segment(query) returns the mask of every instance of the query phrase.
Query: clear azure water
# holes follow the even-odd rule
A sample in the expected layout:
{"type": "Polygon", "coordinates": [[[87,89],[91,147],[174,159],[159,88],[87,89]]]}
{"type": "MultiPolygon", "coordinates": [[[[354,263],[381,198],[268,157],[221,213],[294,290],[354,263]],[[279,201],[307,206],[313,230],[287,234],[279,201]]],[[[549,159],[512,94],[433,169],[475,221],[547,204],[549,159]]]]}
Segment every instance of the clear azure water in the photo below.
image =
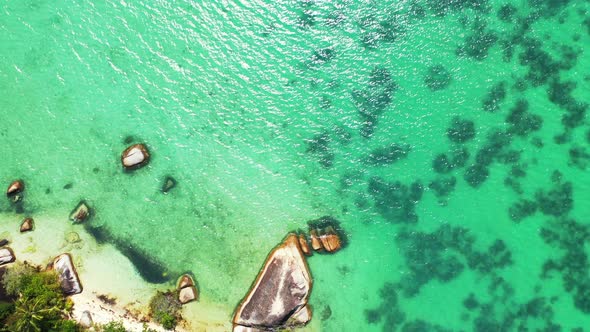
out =
{"type": "MultiPolygon", "coordinates": [[[[328,214],[340,220],[350,240],[348,247],[334,255],[314,255],[309,261],[314,280],[311,304],[322,331],[585,331],[590,325],[590,275],[587,244],[590,240],[588,173],[590,132],[585,118],[590,84],[590,3],[582,0],[464,1],[417,0],[413,1],[106,1],[102,2],[25,0],[4,2],[0,9],[0,179],[5,183],[20,177],[28,184],[23,214],[67,214],[81,198],[89,202],[96,214],[84,228],[132,258],[147,281],[165,283],[186,271],[195,272],[203,300],[226,308],[228,318],[253,281],[267,254],[290,231],[307,228],[306,222],[328,214]],[[119,153],[133,142],[146,142],[153,156],[149,166],[130,173],[122,172],[119,153]],[[174,177],[179,185],[165,196],[160,190],[166,176],[174,177]]],[[[0,200],[4,220],[15,213],[7,201],[0,200]]]]}

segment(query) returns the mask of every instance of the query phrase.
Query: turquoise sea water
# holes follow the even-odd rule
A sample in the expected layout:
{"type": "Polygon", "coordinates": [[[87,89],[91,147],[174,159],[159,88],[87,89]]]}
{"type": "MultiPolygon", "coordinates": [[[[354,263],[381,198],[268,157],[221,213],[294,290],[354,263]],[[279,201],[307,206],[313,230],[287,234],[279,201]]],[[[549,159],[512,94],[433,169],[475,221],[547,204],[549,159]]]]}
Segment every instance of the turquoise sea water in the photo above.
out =
{"type": "Polygon", "coordinates": [[[84,227],[104,243],[113,244],[133,260],[146,281],[170,284],[178,274],[192,270],[198,281],[202,300],[226,308],[228,318],[253,281],[267,254],[289,231],[307,228],[307,221],[327,215],[337,218],[347,232],[349,246],[334,255],[316,255],[308,260],[315,281],[310,303],[323,331],[584,331],[590,326],[589,195],[590,132],[585,117],[590,86],[590,2],[547,0],[511,1],[216,1],[60,2],[26,0],[4,2],[0,8],[0,179],[6,184],[19,177],[28,185],[22,212],[1,201],[2,215],[60,213],[65,216],[83,198],[94,208],[94,216],[84,227]],[[123,172],[118,158],[126,145],[144,141],[153,155],[149,166],[133,172],[123,172]],[[166,195],[159,191],[166,176],[174,177],[179,184],[166,195]]]}

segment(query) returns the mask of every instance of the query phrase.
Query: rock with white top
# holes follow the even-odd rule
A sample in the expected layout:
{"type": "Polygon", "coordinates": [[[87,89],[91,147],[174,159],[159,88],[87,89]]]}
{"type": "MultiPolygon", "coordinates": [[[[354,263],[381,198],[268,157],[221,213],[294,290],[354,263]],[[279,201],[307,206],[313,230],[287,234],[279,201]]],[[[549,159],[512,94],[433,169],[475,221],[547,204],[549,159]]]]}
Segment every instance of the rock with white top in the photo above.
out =
{"type": "Polygon", "coordinates": [[[90,312],[86,310],[87,311],[82,312],[81,316],[79,320],[79,324],[83,327],[86,328],[90,328],[94,325],[93,322],[92,316],[90,312]]]}
{"type": "Polygon", "coordinates": [[[53,262],[53,268],[58,274],[59,281],[63,292],[67,295],[72,295],[76,294],[81,293],[83,289],[77,274],[70,255],[65,253],[56,257],[53,262]]]}
{"type": "Polygon", "coordinates": [[[141,167],[148,163],[149,159],[150,159],[150,155],[145,145],[141,144],[136,144],[131,146],[124,150],[121,156],[121,161],[125,169],[136,169],[141,167]]]}
{"type": "Polygon", "coordinates": [[[177,289],[180,289],[178,290],[185,288],[185,287],[194,286],[194,282],[191,276],[187,274],[184,274],[179,280],[177,289]]]}
{"type": "Polygon", "coordinates": [[[90,208],[85,201],[80,201],[76,207],[72,212],[69,217],[69,219],[75,223],[80,223],[86,220],[90,215],[90,208]]]}
{"type": "Polygon", "coordinates": [[[22,233],[30,231],[32,231],[34,226],[34,222],[33,218],[27,217],[22,222],[20,228],[20,232],[22,233]]]}
{"type": "Polygon", "coordinates": [[[24,182],[21,180],[15,180],[8,186],[6,194],[8,198],[12,200],[13,202],[17,202],[22,199],[22,193],[24,190],[24,182]]]}
{"type": "Polygon", "coordinates": [[[179,299],[180,303],[184,305],[185,304],[196,300],[198,296],[197,289],[193,286],[188,286],[181,289],[180,290],[178,294],[179,294],[179,299]]]}
{"type": "Polygon", "coordinates": [[[290,234],[284,241],[271,252],[249,292],[239,305],[233,318],[234,332],[243,331],[274,331],[280,329],[288,329],[306,324],[311,318],[311,312],[307,304],[312,285],[312,279],[303,253],[299,243],[299,237],[295,234],[290,234]]]}
{"type": "Polygon", "coordinates": [[[0,248],[0,266],[10,263],[15,261],[15,256],[11,248],[5,247],[4,248],[0,248]]]}

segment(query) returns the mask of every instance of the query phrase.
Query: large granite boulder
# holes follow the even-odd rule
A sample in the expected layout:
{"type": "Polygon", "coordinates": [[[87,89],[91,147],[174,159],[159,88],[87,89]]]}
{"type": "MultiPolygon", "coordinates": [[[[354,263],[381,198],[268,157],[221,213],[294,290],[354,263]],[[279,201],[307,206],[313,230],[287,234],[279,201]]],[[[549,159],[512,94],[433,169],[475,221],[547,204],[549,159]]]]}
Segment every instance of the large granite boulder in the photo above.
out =
{"type": "Polygon", "coordinates": [[[290,328],[306,324],[311,318],[311,312],[307,304],[312,285],[312,279],[303,253],[299,243],[299,237],[295,234],[289,234],[285,240],[270,253],[263,267],[249,292],[237,308],[233,319],[234,327],[233,331],[274,331],[278,329],[290,328]]]}
{"type": "Polygon", "coordinates": [[[24,191],[24,182],[21,180],[15,180],[8,186],[6,194],[9,199],[10,199],[14,202],[18,202],[22,197],[21,193],[24,191]]]}
{"type": "Polygon", "coordinates": [[[4,248],[0,248],[0,266],[10,263],[15,261],[15,256],[11,248],[5,247],[4,248]]]}
{"type": "Polygon", "coordinates": [[[83,289],[77,274],[70,255],[66,253],[57,256],[54,260],[53,265],[54,270],[58,273],[58,276],[62,290],[67,295],[72,295],[76,294],[81,293],[83,289]]]}
{"type": "Polygon", "coordinates": [[[139,168],[147,164],[150,158],[150,155],[145,145],[141,144],[137,144],[130,146],[125,150],[124,150],[121,156],[121,161],[125,169],[134,169],[139,168]]]}

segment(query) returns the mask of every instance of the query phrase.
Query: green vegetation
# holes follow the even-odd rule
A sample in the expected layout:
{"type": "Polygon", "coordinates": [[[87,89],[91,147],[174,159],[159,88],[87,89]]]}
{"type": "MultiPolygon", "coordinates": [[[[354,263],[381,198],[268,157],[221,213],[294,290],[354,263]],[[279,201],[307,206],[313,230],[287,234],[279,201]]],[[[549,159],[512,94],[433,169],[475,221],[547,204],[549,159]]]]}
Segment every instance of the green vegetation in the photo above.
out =
{"type": "Polygon", "coordinates": [[[124,327],[122,323],[123,322],[111,322],[107,324],[102,326],[99,330],[99,331],[104,332],[127,332],[124,327]]]}
{"type": "Polygon", "coordinates": [[[73,322],[66,319],[72,307],[72,302],[63,295],[56,272],[50,271],[40,271],[28,265],[20,263],[16,263],[7,270],[2,279],[2,284],[7,294],[15,299],[14,304],[8,303],[0,305],[0,322],[3,331],[36,332],[44,331],[51,332],[74,332],[79,331],[78,326],[73,322]]]}
{"type": "Polygon", "coordinates": [[[157,294],[151,299],[150,304],[150,309],[152,316],[157,323],[161,324],[164,328],[169,329],[174,329],[180,317],[179,312],[181,305],[177,297],[175,292],[157,292],[157,294]]]}

